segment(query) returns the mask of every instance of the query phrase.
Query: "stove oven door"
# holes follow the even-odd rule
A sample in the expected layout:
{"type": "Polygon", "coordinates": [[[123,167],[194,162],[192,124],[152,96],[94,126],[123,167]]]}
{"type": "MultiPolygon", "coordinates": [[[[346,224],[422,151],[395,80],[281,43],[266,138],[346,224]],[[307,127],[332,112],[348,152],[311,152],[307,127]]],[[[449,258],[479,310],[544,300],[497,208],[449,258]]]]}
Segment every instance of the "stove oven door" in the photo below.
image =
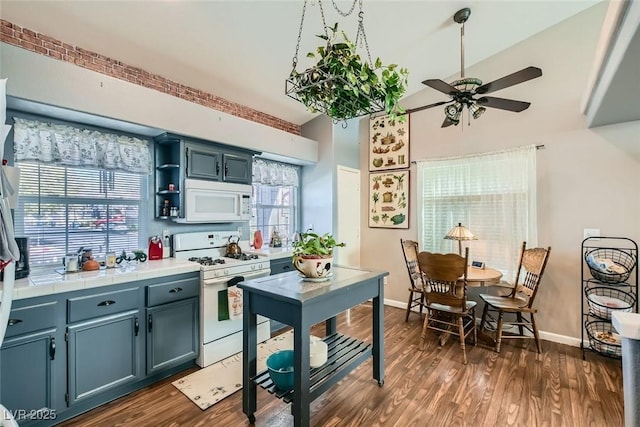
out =
{"type": "MultiPolygon", "coordinates": [[[[206,344],[229,335],[242,331],[242,318],[229,318],[228,308],[227,291],[230,281],[232,285],[238,282],[237,278],[242,276],[246,280],[269,276],[269,270],[244,274],[241,276],[229,276],[221,278],[207,279],[203,281],[203,285],[201,301],[201,331],[203,339],[203,344],[206,344]]],[[[269,320],[262,316],[258,316],[257,323],[262,323],[269,320]]]]}

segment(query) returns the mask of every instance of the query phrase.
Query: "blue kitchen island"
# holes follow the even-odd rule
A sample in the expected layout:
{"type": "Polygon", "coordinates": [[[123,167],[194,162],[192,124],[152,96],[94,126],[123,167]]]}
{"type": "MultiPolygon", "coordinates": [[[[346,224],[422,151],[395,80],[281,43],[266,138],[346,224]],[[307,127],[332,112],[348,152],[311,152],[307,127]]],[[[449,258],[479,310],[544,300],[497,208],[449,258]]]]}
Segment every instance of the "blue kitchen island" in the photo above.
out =
{"type": "Polygon", "coordinates": [[[373,377],[381,387],[384,383],[384,309],[383,305],[384,291],[384,278],[389,273],[334,266],[332,276],[326,282],[308,282],[303,280],[296,271],[243,282],[238,285],[243,291],[243,410],[251,423],[255,422],[255,413],[257,408],[256,389],[258,384],[286,402],[291,403],[295,426],[310,426],[310,403],[367,359],[373,356],[373,377]],[[261,315],[294,327],[294,389],[286,392],[276,389],[269,379],[268,372],[256,373],[257,355],[257,315],[261,315]],[[372,316],[372,344],[337,333],[336,315],[369,299],[373,301],[372,316]],[[323,320],[326,325],[326,335],[323,339],[328,345],[328,361],[319,368],[310,369],[310,328],[323,320]]]}

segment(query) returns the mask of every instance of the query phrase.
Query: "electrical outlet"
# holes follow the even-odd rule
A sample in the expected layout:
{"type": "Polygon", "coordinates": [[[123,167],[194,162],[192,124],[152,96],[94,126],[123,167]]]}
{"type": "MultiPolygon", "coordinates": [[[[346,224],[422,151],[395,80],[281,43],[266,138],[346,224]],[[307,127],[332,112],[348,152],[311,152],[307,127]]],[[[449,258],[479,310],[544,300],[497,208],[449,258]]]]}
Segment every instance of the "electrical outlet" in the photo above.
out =
{"type": "Polygon", "coordinates": [[[240,226],[238,226],[237,230],[238,234],[238,238],[241,238],[242,236],[242,227],[240,226]]]}
{"type": "Polygon", "coordinates": [[[587,238],[600,237],[600,229],[590,228],[585,228],[583,232],[583,238],[585,239],[587,238]]]}

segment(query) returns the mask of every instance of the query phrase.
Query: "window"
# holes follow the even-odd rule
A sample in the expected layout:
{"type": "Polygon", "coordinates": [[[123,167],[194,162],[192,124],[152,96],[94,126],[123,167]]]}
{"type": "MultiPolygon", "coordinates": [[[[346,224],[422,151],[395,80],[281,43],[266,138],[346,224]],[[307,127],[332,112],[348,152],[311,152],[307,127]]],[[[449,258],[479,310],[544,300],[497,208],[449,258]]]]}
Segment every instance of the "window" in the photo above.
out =
{"type": "Polygon", "coordinates": [[[279,233],[284,245],[288,242],[293,234],[298,230],[299,204],[299,167],[284,163],[268,161],[261,159],[255,159],[253,166],[252,218],[250,224],[251,237],[256,230],[261,231],[265,244],[268,245],[270,237],[275,230],[279,233]]]}
{"type": "Polygon", "coordinates": [[[46,265],[61,265],[62,259],[67,252],[77,252],[81,247],[93,249],[93,256],[102,257],[109,251],[119,253],[124,250],[128,252],[141,247],[146,233],[147,176],[124,172],[23,162],[17,162],[16,166],[20,168],[20,184],[18,208],[15,214],[16,235],[29,237],[29,256],[31,266],[46,265]]]}
{"type": "Polygon", "coordinates": [[[94,256],[104,257],[107,251],[130,252],[145,244],[146,229],[148,176],[151,172],[153,161],[147,140],[90,126],[79,126],[58,120],[20,115],[13,118],[15,165],[20,168],[19,198],[14,222],[17,235],[29,238],[29,252],[30,264],[35,266],[60,265],[66,253],[77,253],[80,248],[91,249],[94,256]]]}
{"type": "Polygon", "coordinates": [[[507,278],[513,277],[521,244],[526,240],[528,248],[537,246],[536,194],[536,178],[535,145],[500,152],[444,159],[438,159],[418,162],[419,243],[422,249],[437,252],[457,252],[457,241],[442,239],[452,227],[460,222],[479,239],[462,243],[468,247],[470,259],[485,262],[487,266],[501,270],[507,278]]]}

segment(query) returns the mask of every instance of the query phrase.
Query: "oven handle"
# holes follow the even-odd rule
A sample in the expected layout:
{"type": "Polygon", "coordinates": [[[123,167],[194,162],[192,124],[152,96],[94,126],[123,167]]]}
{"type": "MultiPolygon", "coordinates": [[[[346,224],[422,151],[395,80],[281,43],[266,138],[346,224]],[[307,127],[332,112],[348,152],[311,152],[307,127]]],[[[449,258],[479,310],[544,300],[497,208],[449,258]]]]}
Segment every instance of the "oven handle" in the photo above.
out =
{"type": "Polygon", "coordinates": [[[229,286],[233,286],[242,281],[251,279],[259,277],[264,277],[268,275],[268,270],[256,273],[248,273],[244,275],[236,276],[230,278],[228,277],[204,280],[203,284],[206,286],[221,284],[227,283],[229,286]]]}

